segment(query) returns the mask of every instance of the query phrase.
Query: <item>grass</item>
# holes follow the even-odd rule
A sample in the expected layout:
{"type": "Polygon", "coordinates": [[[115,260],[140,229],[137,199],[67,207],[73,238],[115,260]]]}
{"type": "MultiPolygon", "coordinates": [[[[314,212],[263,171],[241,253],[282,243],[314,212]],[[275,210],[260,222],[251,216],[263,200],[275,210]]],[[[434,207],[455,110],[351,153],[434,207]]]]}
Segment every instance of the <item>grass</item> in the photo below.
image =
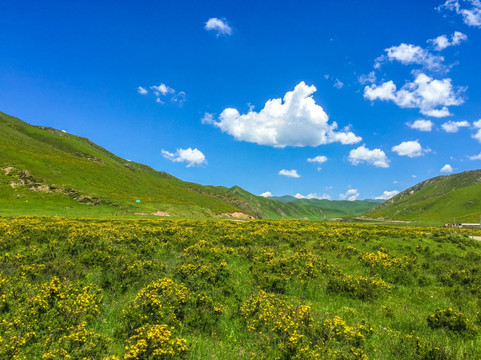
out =
{"type": "Polygon", "coordinates": [[[455,219],[457,223],[466,222],[474,222],[479,223],[481,215],[481,203],[479,200],[481,196],[481,170],[474,170],[457,174],[442,176],[427,180],[399,194],[381,206],[368,213],[369,216],[408,220],[418,220],[438,224],[453,223],[455,219]]]}
{"type": "Polygon", "coordinates": [[[478,359],[481,355],[481,243],[467,238],[469,234],[480,234],[480,230],[464,230],[454,235],[442,228],[330,223],[291,220],[235,222],[219,220],[97,219],[48,217],[0,218],[0,358],[57,358],[126,359],[136,350],[135,359],[207,359],[316,359],[478,359]],[[172,355],[153,356],[156,349],[172,349],[172,355]],[[155,332],[155,326],[167,325],[169,333],[155,332]],[[438,315],[436,323],[427,320],[438,315]]]}

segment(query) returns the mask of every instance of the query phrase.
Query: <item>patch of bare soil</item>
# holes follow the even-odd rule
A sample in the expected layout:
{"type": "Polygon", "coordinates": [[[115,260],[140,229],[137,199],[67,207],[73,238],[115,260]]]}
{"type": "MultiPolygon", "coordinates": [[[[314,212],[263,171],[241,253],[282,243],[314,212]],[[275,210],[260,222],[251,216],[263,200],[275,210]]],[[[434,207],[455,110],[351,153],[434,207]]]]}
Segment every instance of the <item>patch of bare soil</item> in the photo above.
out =
{"type": "Polygon", "coordinates": [[[166,212],[162,211],[157,211],[151,215],[158,216],[163,216],[167,217],[171,215],[170,214],[166,212]]]}
{"type": "Polygon", "coordinates": [[[141,212],[134,213],[134,215],[139,215],[146,216],[150,215],[159,216],[169,217],[170,215],[169,213],[162,211],[157,211],[153,213],[149,213],[141,212]]]}
{"type": "Polygon", "coordinates": [[[247,220],[254,219],[251,215],[241,212],[235,212],[231,213],[223,213],[218,215],[218,217],[225,217],[238,220],[247,220]]]}

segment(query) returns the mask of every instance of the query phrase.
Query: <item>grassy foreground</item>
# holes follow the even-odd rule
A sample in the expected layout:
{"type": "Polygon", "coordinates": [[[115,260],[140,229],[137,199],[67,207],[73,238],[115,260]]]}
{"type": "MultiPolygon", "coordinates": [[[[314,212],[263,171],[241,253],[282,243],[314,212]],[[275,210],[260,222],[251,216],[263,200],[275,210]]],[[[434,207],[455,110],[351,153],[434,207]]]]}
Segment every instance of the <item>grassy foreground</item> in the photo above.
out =
{"type": "Polygon", "coordinates": [[[287,220],[242,222],[179,220],[116,220],[31,217],[0,218],[0,359],[359,359],[481,359],[481,243],[466,237],[468,232],[453,234],[445,229],[342,224],[287,220]]]}

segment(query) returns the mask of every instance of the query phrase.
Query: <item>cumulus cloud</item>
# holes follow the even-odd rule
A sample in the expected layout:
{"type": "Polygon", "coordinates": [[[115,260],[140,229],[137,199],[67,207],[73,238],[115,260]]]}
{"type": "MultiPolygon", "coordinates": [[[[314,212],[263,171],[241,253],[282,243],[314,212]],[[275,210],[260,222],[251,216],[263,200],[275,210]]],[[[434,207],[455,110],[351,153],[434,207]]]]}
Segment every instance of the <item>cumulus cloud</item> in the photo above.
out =
{"type": "Polygon", "coordinates": [[[458,132],[461,127],[469,127],[470,125],[471,124],[467,121],[450,121],[443,123],[441,126],[444,131],[448,133],[454,133],[458,132]]]}
{"type": "Polygon", "coordinates": [[[262,197],[267,197],[265,198],[271,197],[274,195],[270,192],[268,191],[266,192],[265,192],[259,195],[262,197]]]}
{"type": "Polygon", "coordinates": [[[357,165],[364,162],[372,165],[376,167],[388,168],[390,160],[387,157],[383,150],[377,149],[370,150],[363,145],[359,147],[350,151],[349,160],[353,165],[357,165]]]}
{"type": "Polygon", "coordinates": [[[477,27],[481,27],[481,1],[477,0],[448,0],[437,8],[439,12],[444,9],[448,10],[453,11],[457,14],[462,16],[464,23],[469,26],[477,27]]]}
{"type": "Polygon", "coordinates": [[[453,172],[453,168],[449,164],[445,164],[440,170],[440,172],[445,173],[451,173],[453,172]]]}
{"type": "Polygon", "coordinates": [[[403,156],[407,156],[411,158],[422,156],[424,152],[428,152],[430,150],[423,149],[418,140],[414,140],[416,141],[405,141],[396,146],[392,147],[392,151],[397,153],[398,155],[403,156]]]}
{"type": "Polygon", "coordinates": [[[183,149],[179,148],[175,153],[172,153],[162,149],[162,155],[167,159],[174,162],[186,162],[188,167],[193,167],[191,166],[206,164],[207,162],[204,154],[199,150],[197,148],[193,149],[191,148],[183,149]]]}
{"type": "Polygon", "coordinates": [[[420,72],[413,82],[406,83],[399,91],[393,81],[387,81],[380,85],[374,84],[370,86],[366,86],[364,90],[364,97],[372,101],[377,100],[388,101],[392,101],[401,108],[419,108],[422,114],[433,117],[445,117],[451,115],[447,106],[454,106],[462,104],[464,101],[459,94],[465,89],[461,88],[454,88],[449,77],[441,80],[436,80],[420,72]]]}
{"type": "Polygon", "coordinates": [[[284,169],[280,171],[279,170],[279,175],[290,177],[296,178],[300,178],[300,176],[297,172],[297,170],[291,169],[293,170],[288,170],[284,169]]]}
{"type": "Polygon", "coordinates": [[[434,46],[435,50],[440,51],[441,51],[451,46],[456,46],[460,44],[468,39],[466,35],[458,31],[457,31],[452,34],[451,39],[451,40],[445,35],[438,36],[437,38],[428,40],[428,42],[432,43],[434,46]]]}
{"type": "Polygon", "coordinates": [[[320,155],[313,158],[308,158],[307,161],[313,163],[321,164],[327,161],[329,159],[326,156],[320,155]]]}
{"type": "Polygon", "coordinates": [[[232,34],[232,30],[231,25],[230,27],[225,19],[211,18],[205,23],[205,30],[209,31],[213,31],[217,32],[217,37],[221,36],[222,35],[230,35],[232,34]]]}
{"type": "Polygon", "coordinates": [[[330,195],[329,195],[325,193],[321,195],[319,195],[316,193],[311,193],[305,196],[299,193],[293,196],[298,199],[316,199],[321,200],[325,199],[330,200],[330,195]]]}
{"type": "Polygon", "coordinates": [[[363,140],[347,128],[337,131],[337,122],[328,123],[329,117],[321,106],[317,105],[312,96],[316,90],[315,86],[309,86],[301,81],[293,90],[286,93],[283,99],[271,99],[266,102],[264,108],[258,112],[251,110],[246,114],[240,114],[238,110],[233,108],[225,108],[219,116],[219,121],[209,122],[238,140],[282,148],[289,146],[297,147],[316,146],[337,142],[344,144],[353,144],[363,140]]]}
{"type": "Polygon", "coordinates": [[[144,95],[148,94],[148,91],[144,88],[141,86],[140,85],[137,89],[137,92],[142,95],[144,95]]]}
{"type": "Polygon", "coordinates": [[[397,190],[393,190],[391,191],[384,191],[382,195],[375,197],[376,200],[385,200],[389,199],[398,194],[399,194],[399,191],[397,190]]]}
{"type": "Polygon", "coordinates": [[[433,123],[432,121],[428,120],[418,119],[420,120],[417,120],[412,123],[406,123],[406,125],[412,129],[419,130],[419,131],[428,132],[432,131],[433,123]]]}
{"type": "Polygon", "coordinates": [[[411,65],[413,64],[420,65],[430,70],[436,71],[445,70],[445,66],[443,65],[444,57],[432,54],[427,50],[421,47],[410,44],[400,43],[402,44],[385,49],[386,54],[377,58],[375,68],[380,68],[381,64],[387,61],[392,62],[396,61],[404,65],[411,65]]]}
{"type": "Polygon", "coordinates": [[[345,194],[340,194],[339,197],[342,200],[354,201],[358,199],[360,195],[357,189],[348,189],[345,194]]]}

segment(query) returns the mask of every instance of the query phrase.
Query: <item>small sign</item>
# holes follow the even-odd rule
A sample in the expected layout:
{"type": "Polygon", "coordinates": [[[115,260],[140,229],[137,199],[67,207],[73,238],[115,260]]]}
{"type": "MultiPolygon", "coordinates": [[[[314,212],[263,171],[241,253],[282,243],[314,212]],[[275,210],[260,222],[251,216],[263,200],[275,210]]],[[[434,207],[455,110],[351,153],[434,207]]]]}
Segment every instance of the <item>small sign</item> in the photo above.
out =
{"type": "Polygon", "coordinates": [[[137,199],[136,202],[137,203],[141,203],[141,200],[137,199]]]}

